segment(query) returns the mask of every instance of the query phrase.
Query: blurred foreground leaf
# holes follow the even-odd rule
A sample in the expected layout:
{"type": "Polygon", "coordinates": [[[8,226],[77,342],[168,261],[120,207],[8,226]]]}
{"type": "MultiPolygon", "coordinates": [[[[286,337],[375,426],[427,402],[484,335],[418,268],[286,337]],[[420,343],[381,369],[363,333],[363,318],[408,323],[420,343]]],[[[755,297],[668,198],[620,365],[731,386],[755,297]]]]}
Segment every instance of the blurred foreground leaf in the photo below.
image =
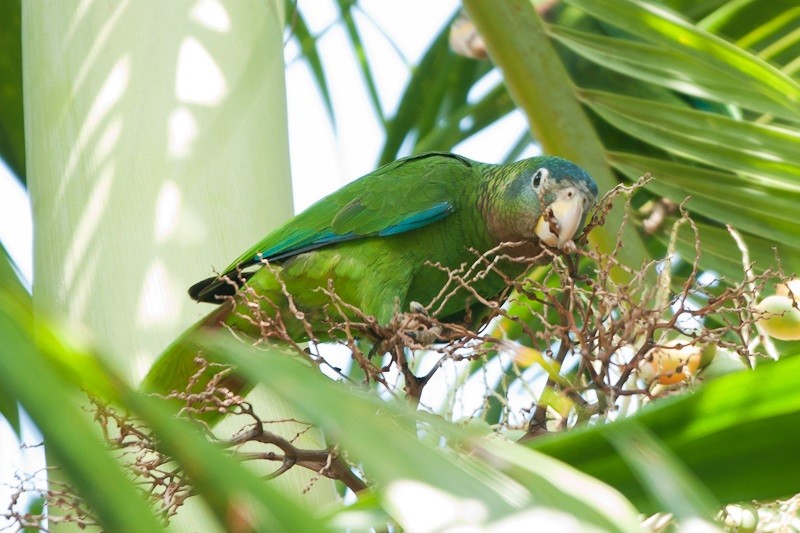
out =
{"type": "Polygon", "coordinates": [[[17,400],[31,417],[44,436],[48,448],[86,502],[97,514],[98,519],[108,530],[153,531],[161,528],[146,503],[144,493],[137,490],[110,455],[87,417],[80,407],[81,395],[61,374],[35,340],[37,330],[45,330],[40,320],[35,327],[30,298],[19,283],[5,257],[0,257],[0,336],[0,386],[8,396],[17,400]]]}
{"type": "Polygon", "coordinates": [[[621,429],[634,425],[640,425],[651,433],[723,504],[754,500],[768,500],[789,496],[800,492],[800,464],[796,459],[796,444],[800,438],[800,388],[797,384],[800,373],[800,357],[793,357],[762,365],[753,371],[735,373],[707,384],[692,394],[653,402],[637,415],[608,424],[534,440],[526,444],[531,448],[561,460],[617,488],[643,512],[663,511],[616,448],[624,444],[616,437],[621,429]]]}
{"type": "Polygon", "coordinates": [[[551,527],[568,517],[585,527],[613,531],[633,531],[637,529],[635,510],[615,492],[566,466],[499,438],[480,439],[434,416],[412,411],[403,404],[383,401],[371,394],[362,393],[333,382],[284,354],[251,348],[241,343],[222,337],[203,340],[203,345],[216,353],[225,353],[242,373],[265,384],[270,390],[292,404],[309,420],[315,423],[377,482],[376,488],[383,506],[402,526],[412,530],[418,529],[420,516],[424,516],[431,530],[459,525],[534,526],[551,527]],[[466,453],[441,446],[437,434],[452,442],[460,442],[475,453],[466,453]]]}
{"type": "Polygon", "coordinates": [[[47,447],[74,485],[77,492],[108,531],[153,531],[161,529],[144,496],[113,458],[82,408],[85,398],[78,390],[78,386],[101,399],[118,404],[141,418],[157,435],[163,452],[173,458],[191,480],[198,495],[208,503],[221,527],[227,530],[295,531],[308,527],[324,532],[328,528],[309,511],[251,472],[230,456],[209,442],[201,432],[187,421],[174,418],[162,401],[135,391],[107,369],[91,352],[71,335],[51,326],[53,322],[39,315],[34,322],[30,298],[18,282],[7,262],[3,261],[0,271],[0,380],[0,387],[23,406],[44,435],[47,447]]]}

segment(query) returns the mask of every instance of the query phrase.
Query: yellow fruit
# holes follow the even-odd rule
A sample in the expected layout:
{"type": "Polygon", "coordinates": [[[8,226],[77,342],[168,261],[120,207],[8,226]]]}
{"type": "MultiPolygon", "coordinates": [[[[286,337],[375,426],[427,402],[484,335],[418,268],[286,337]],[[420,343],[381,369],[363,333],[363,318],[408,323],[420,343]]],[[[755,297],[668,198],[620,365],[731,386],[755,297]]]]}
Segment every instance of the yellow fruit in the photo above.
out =
{"type": "Polygon", "coordinates": [[[645,360],[640,370],[642,377],[646,379],[654,379],[663,385],[675,384],[684,380],[696,371],[700,362],[703,350],[700,346],[688,344],[690,340],[684,338],[668,341],[662,346],[654,348],[646,355],[645,360]]]}
{"type": "Polygon", "coordinates": [[[704,367],[701,376],[704,380],[712,380],[731,373],[747,370],[748,367],[739,356],[725,349],[720,349],[711,363],[704,367]]]}
{"type": "Polygon", "coordinates": [[[800,301],[800,278],[793,278],[785,283],[781,283],[776,285],[776,294],[783,296],[788,296],[791,289],[791,291],[796,301],[800,301]]]}
{"type": "MultiPolygon", "coordinates": [[[[795,308],[791,299],[785,295],[776,294],[765,298],[756,305],[757,316],[756,316],[758,323],[768,335],[781,340],[800,340],[800,309],[795,308]]],[[[800,290],[795,294],[800,295],[800,290]]]]}
{"type": "Polygon", "coordinates": [[[709,342],[701,346],[701,358],[699,364],[699,368],[704,368],[713,362],[717,356],[718,350],[717,344],[713,342],[709,342]]]}
{"type": "Polygon", "coordinates": [[[756,531],[759,521],[758,512],[754,506],[750,504],[740,504],[736,505],[727,505],[722,512],[721,515],[723,525],[726,526],[726,530],[742,533],[752,533],[756,531]]]}

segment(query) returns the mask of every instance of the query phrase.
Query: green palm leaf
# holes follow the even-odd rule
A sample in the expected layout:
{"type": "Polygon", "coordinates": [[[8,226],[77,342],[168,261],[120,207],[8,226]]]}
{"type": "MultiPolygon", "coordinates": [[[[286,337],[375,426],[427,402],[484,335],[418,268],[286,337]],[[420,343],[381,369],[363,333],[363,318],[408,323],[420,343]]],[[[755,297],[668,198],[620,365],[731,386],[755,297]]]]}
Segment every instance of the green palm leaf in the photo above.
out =
{"type": "MultiPolygon", "coordinates": [[[[653,2],[639,0],[597,1],[571,0],[544,25],[526,1],[509,2],[510,8],[487,10],[472,2],[466,2],[517,103],[524,109],[543,148],[582,160],[607,188],[620,179],[635,179],[636,173],[651,172],[655,178],[647,190],[680,201],[691,193],[699,199],[686,205],[692,214],[722,226],[730,224],[744,232],[746,241],[760,248],[759,239],[770,239],[781,245],[787,256],[794,253],[799,225],[780,208],[794,205],[800,183],[800,128],[800,85],[780,69],[748,51],[653,2]],[[584,110],[590,110],[591,124],[588,128],[570,100],[578,100],[584,110]],[[714,103],[738,105],[744,118],[729,114],[714,103]],[[743,201],[757,212],[753,218],[733,205],[743,201]],[[537,28],[543,28],[561,54],[554,53],[537,28]],[[605,165],[617,170],[614,180],[603,180],[605,165]],[[560,74],[559,66],[571,73],[571,81],[560,74]],[[770,120],[781,122],[781,126],[764,124],[770,120]]],[[[710,17],[707,27],[732,29],[754,44],[781,43],[781,55],[794,47],[794,33],[786,29],[787,15],[770,10],[774,19],[758,19],[765,29],[745,25],[737,10],[723,10],[728,4],[717,3],[696,14],[710,17]]],[[[734,258],[740,255],[732,239],[723,239],[721,255],[734,258]]],[[[721,269],[714,253],[703,258],[705,268],[721,269]]],[[[759,269],[772,265],[772,258],[759,257],[759,269]]]]}
{"type": "Polygon", "coordinates": [[[8,0],[0,4],[0,49],[4,51],[0,56],[0,157],[23,184],[26,180],[25,171],[25,144],[23,122],[22,79],[21,18],[21,5],[19,0],[8,0]]]}

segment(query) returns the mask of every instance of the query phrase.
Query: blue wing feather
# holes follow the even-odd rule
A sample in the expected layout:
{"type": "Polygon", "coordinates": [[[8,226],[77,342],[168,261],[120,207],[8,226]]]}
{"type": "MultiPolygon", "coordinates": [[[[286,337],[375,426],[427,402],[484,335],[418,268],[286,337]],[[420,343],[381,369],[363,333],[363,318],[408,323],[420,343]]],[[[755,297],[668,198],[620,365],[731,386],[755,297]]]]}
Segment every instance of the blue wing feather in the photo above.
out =
{"type": "Polygon", "coordinates": [[[380,231],[375,235],[382,236],[387,236],[394,235],[419,228],[439,220],[445,217],[453,211],[454,208],[451,202],[442,201],[427,209],[416,213],[411,214],[403,220],[380,231]]]}
{"type": "Polygon", "coordinates": [[[366,234],[360,234],[353,232],[338,234],[333,232],[319,233],[307,232],[311,235],[293,236],[289,239],[253,256],[249,263],[259,263],[263,260],[272,261],[282,260],[299,254],[333,244],[373,236],[390,236],[419,228],[444,218],[454,210],[451,202],[442,201],[425,210],[409,214],[406,218],[379,231],[366,234]]]}

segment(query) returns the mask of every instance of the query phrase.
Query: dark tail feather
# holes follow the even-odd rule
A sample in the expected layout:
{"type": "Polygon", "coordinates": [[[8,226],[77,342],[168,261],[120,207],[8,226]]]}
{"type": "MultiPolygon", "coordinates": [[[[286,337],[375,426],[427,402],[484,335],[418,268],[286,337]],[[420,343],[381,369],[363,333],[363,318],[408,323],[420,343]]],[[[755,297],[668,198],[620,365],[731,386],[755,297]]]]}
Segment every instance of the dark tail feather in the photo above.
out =
{"type": "Polygon", "coordinates": [[[197,301],[202,302],[219,304],[230,296],[234,295],[236,292],[253,274],[252,272],[242,272],[236,273],[235,271],[218,276],[208,278],[196,283],[189,288],[188,292],[191,298],[197,301]]]}

